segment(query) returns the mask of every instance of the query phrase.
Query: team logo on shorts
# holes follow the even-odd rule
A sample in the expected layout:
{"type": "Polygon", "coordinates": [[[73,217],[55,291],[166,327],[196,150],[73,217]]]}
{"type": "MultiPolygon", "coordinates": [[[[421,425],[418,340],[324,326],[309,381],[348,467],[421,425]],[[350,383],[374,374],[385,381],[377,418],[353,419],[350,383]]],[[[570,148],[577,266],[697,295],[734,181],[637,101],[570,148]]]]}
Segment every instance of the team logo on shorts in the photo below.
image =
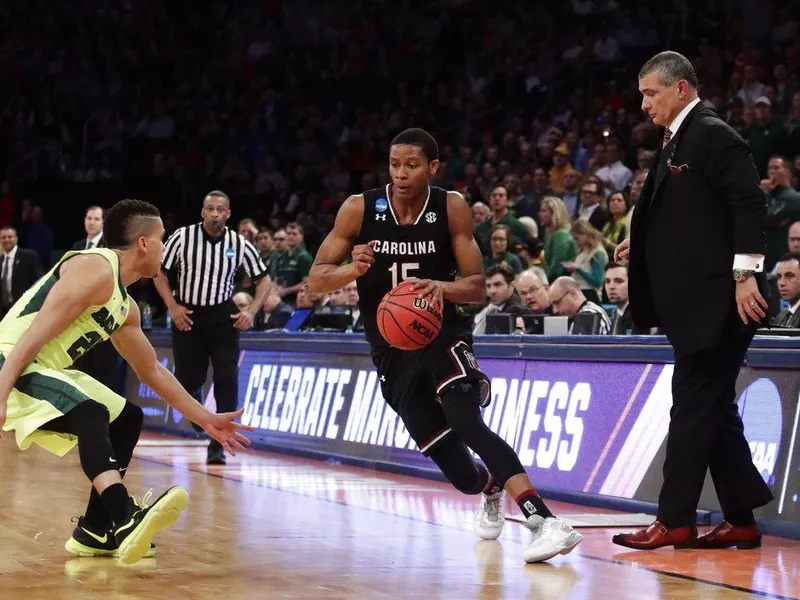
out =
{"type": "Polygon", "coordinates": [[[225,250],[225,254],[226,258],[231,259],[233,259],[235,255],[235,253],[233,249],[232,248],[228,248],[225,250]]]}
{"type": "Polygon", "coordinates": [[[425,220],[429,223],[435,223],[437,219],[437,217],[436,213],[432,212],[428,212],[425,216],[425,220]]]}
{"type": "Polygon", "coordinates": [[[389,204],[386,198],[380,197],[375,202],[375,208],[376,212],[381,213],[385,212],[389,208],[389,204]]]}

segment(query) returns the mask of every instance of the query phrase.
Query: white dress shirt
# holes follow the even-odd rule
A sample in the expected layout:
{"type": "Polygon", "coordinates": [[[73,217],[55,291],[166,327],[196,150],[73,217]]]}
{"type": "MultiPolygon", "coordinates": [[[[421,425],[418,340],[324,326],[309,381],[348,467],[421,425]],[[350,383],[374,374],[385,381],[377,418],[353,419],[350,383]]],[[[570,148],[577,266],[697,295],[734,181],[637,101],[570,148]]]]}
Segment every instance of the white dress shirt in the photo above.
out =
{"type": "Polygon", "coordinates": [[[98,243],[104,234],[101,231],[101,233],[91,238],[87,238],[87,244],[86,248],[89,248],[88,244],[91,243],[91,248],[96,248],[98,243]]]}
{"type": "MultiPolygon", "coordinates": [[[[764,254],[753,255],[745,254],[736,254],[733,263],[733,269],[737,269],[758,272],[762,272],[764,265],[764,254]]],[[[673,138],[675,137],[689,113],[697,104],[701,102],[700,98],[696,98],[685,107],[681,111],[674,119],[669,126],[673,138]]]]}

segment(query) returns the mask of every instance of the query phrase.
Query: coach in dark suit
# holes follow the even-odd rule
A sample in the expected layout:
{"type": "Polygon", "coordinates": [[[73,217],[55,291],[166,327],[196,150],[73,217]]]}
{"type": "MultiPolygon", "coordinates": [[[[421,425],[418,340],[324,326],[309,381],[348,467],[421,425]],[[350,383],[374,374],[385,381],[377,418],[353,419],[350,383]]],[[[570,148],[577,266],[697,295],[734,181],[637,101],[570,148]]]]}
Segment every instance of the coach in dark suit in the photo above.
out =
{"type": "Polygon", "coordinates": [[[739,135],[697,99],[697,77],[690,62],[680,54],[664,51],[646,63],[639,74],[639,88],[643,95],[642,108],[664,132],[663,143],[634,212],[630,242],[619,246],[616,255],[630,261],[629,295],[633,318],[638,327],[661,327],[676,350],[672,386],[673,400],[657,522],[638,532],[614,536],[614,543],[639,550],[666,546],[710,548],[759,546],[761,541],[752,510],[772,501],[772,494],[754,465],[735,401],[735,383],[746,352],[767,307],[757,284],[763,278],[765,199],[749,147],[739,135]],[[697,539],[696,512],[706,473],[709,468],[726,520],[711,532],[697,539]]]}
{"type": "MultiPolygon", "coordinates": [[[[120,392],[117,385],[117,374],[118,354],[112,343],[108,340],[80,356],[71,367],[88,374],[114,391],[120,392]]],[[[71,250],[82,250],[107,247],[103,234],[103,209],[98,206],[91,206],[85,211],[84,225],[86,237],[72,245],[71,250]]]]}
{"type": "Polygon", "coordinates": [[[105,248],[106,244],[103,235],[103,209],[98,206],[91,206],[85,211],[84,225],[86,234],[85,238],[75,243],[70,250],[83,250],[93,248],[105,248]]]}
{"type": "Polygon", "coordinates": [[[18,238],[16,230],[11,227],[0,228],[0,244],[2,251],[0,258],[0,318],[4,317],[13,304],[44,274],[38,254],[30,250],[23,249],[18,246],[18,238]]]}

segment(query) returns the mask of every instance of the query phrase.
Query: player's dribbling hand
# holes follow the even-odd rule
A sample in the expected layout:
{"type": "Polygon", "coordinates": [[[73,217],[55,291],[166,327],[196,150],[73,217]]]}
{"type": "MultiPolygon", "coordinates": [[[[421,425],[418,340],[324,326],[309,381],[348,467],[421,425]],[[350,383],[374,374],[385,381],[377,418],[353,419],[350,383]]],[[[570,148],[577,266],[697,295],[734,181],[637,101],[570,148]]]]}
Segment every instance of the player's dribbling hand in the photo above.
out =
{"type": "Polygon", "coordinates": [[[628,261],[630,253],[630,239],[625,239],[615,248],[614,253],[614,262],[623,261],[628,261]]]}
{"type": "Polygon", "coordinates": [[[194,322],[187,316],[193,312],[193,311],[181,305],[177,305],[170,313],[171,318],[177,329],[181,331],[190,331],[194,322]]]}
{"type": "Polygon", "coordinates": [[[376,243],[376,239],[366,244],[357,245],[353,248],[352,255],[353,263],[359,276],[364,275],[366,272],[374,262],[374,248],[376,243]]]}
{"type": "Polygon", "coordinates": [[[210,414],[204,423],[200,424],[209,436],[221,444],[224,450],[233,456],[239,451],[245,451],[247,446],[250,446],[251,442],[247,437],[243,435],[240,431],[244,431],[251,432],[255,430],[251,427],[233,421],[244,413],[244,407],[235,412],[214,414],[210,414]]]}
{"type": "Polygon", "coordinates": [[[434,304],[440,307],[443,307],[443,297],[442,282],[428,279],[411,279],[412,284],[411,289],[412,292],[417,292],[417,297],[429,299],[434,304]]]}

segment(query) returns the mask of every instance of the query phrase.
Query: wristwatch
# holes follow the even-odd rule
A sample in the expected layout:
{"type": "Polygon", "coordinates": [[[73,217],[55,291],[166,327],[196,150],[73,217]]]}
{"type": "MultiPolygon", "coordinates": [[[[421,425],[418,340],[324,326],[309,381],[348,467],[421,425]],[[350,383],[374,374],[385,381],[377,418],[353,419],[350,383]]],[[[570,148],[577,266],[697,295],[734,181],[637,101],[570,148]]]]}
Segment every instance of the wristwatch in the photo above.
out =
{"type": "Polygon", "coordinates": [[[744,281],[751,277],[755,275],[755,271],[749,270],[737,269],[733,269],[733,278],[735,282],[739,283],[744,281]]]}

